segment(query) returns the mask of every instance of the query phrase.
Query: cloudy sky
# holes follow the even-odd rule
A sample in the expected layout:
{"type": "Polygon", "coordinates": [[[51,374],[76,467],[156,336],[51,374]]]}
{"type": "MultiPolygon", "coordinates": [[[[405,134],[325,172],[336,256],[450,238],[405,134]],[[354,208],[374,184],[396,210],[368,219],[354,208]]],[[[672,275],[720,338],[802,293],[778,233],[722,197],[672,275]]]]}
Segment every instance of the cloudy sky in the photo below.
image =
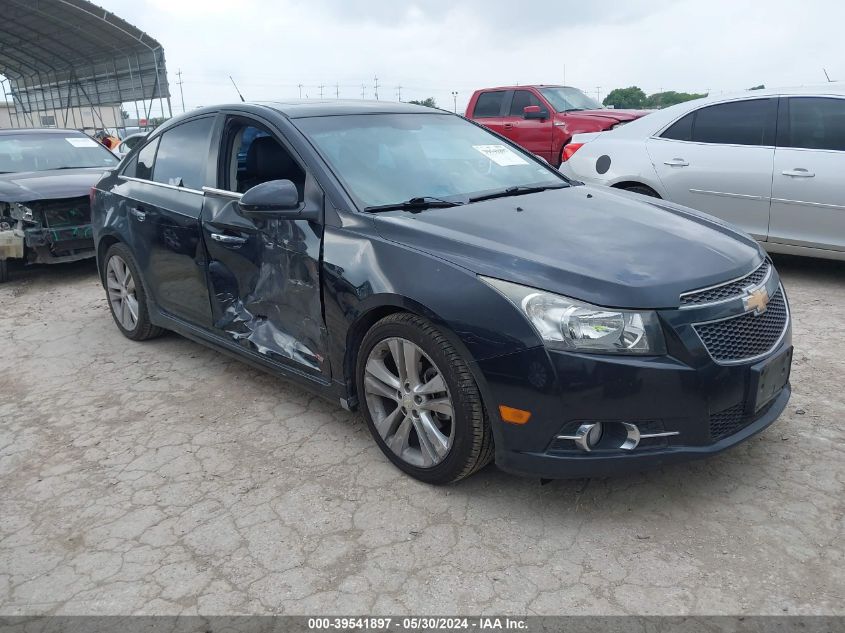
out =
{"type": "Polygon", "coordinates": [[[842,26],[845,22],[845,2],[834,0],[663,0],[520,2],[501,0],[225,0],[98,0],[102,6],[144,29],[165,47],[175,113],[182,109],[175,73],[181,68],[186,108],[237,99],[227,75],[232,75],[247,99],[297,97],[302,83],[302,97],[319,98],[321,83],[325,97],[358,98],[372,98],[377,75],[379,98],[395,100],[400,86],[402,100],[435,97],[441,106],[453,107],[452,91],[458,91],[457,104],[461,111],[474,88],[515,83],[566,83],[603,97],[611,88],[638,85],[648,93],[663,90],[727,92],[763,83],[770,87],[824,82],[823,66],[834,79],[845,79],[842,26]]]}

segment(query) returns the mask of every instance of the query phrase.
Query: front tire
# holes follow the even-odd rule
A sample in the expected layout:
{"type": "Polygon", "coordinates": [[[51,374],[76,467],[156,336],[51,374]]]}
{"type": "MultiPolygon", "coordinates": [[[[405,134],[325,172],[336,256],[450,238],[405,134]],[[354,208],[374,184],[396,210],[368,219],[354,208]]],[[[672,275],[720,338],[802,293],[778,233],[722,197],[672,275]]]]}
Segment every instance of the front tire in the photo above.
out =
{"type": "Polygon", "coordinates": [[[147,340],[160,336],[165,330],[152,324],[149,318],[145,291],[137,265],[128,247],[121,243],[115,243],[108,250],[104,259],[104,284],[111,313],[115,323],[123,335],[132,340],[139,341],[147,340]]]}
{"type": "Polygon", "coordinates": [[[8,268],[8,259],[0,259],[0,283],[4,283],[4,282],[8,281],[9,277],[8,268]]]}
{"type": "Polygon", "coordinates": [[[397,467],[418,480],[433,484],[446,484],[469,476],[490,462],[493,455],[492,435],[477,386],[465,360],[446,337],[428,320],[409,313],[395,313],[377,322],[365,336],[358,354],[356,382],[363,415],[378,446],[397,467]]]}

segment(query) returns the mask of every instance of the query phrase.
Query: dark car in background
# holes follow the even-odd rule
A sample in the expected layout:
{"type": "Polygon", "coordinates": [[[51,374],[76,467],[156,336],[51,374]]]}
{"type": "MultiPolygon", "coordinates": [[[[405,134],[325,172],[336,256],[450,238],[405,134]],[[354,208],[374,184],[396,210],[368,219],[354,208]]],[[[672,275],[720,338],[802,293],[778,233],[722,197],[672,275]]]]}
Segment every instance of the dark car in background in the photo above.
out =
{"type": "Polygon", "coordinates": [[[759,433],[779,416],[790,397],[791,334],[788,304],[776,270],[754,239],[706,216],[664,201],[572,183],[542,160],[461,117],[424,107],[378,102],[315,102],[242,104],[199,109],[165,123],[99,182],[93,195],[92,217],[99,270],[116,326],[128,339],[144,341],[170,329],[294,381],[363,414],[378,446],[405,473],[434,484],[465,478],[492,460],[507,471],[551,477],[581,477],[621,473],[714,454],[759,433]]]}
{"type": "Polygon", "coordinates": [[[117,165],[118,159],[108,150],[85,134],[72,130],[49,129],[0,130],[0,281],[6,281],[8,274],[8,259],[20,259],[30,263],[58,263],[93,257],[94,248],[90,222],[89,196],[92,187],[100,178],[105,170],[117,165]]]}
{"type": "Polygon", "coordinates": [[[564,149],[574,134],[609,130],[646,115],[649,111],[639,110],[620,110],[604,108],[596,101],[576,88],[565,86],[543,85],[526,85],[490,88],[475,91],[468,104],[466,112],[467,117],[510,139],[525,149],[541,157],[554,166],[558,166],[565,160],[564,149]]]}

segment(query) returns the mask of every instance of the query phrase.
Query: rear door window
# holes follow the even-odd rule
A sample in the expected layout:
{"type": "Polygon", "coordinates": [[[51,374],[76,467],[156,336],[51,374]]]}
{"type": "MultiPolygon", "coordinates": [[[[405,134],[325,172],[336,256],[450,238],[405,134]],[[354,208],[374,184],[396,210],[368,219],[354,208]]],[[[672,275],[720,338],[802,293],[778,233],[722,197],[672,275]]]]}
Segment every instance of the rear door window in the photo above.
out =
{"type": "Polygon", "coordinates": [[[702,108],[696,111],[691,138],[694,142],[718,144],[751,145],[773,145],[774,117],[777,102],[773,99],[755,99],[719,104],[702,108]]]}
{"type": "Polygon", "coordinates": [[[204,117],[186,122],[164,132],[161,137],[153,171],[153,180],[160,183],[200,190],[205,184],[210,146],[210,138],[214,117],[204,117]]]}
{"type": "Polygon", "coordinates": [[[476,118],[488,118],[501,116],[501,110],[506,91],[494,91],[480,94],[476,102],[473,116],[476,118]]]}
{"type": "Polygon", "coordinates": [[[667,139],[703,143],[761,146],[770,146],[774,144],[777,110],[777,99],[767,98],[732,102],[703,107],[686,115],[667,128],[659,137],[667,139]]]}
{"type": "Polygon", "coordinates": [[[782,126],[778,145],[782,147],[845,151],[845,99],[814,97],[789,97],[788,102],[788,124],[782,126]]]}

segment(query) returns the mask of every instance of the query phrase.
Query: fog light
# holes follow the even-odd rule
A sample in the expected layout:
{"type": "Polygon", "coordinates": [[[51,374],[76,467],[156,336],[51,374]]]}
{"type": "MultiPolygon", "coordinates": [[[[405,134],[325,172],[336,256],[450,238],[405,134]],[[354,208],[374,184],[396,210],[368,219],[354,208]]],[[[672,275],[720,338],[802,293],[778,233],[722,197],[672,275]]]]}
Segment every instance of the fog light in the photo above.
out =
{"type": "Polygon", "coordinates": [[[680,435],[678,431],[667,431],[642,433],[636,424],[627,422],[612,422],[589,422],[581,424],[574,435],[557,435],[556,439],[573,441],[578,448],[588,453],[601,446],[601,450],[618,450],[631,451],[636,449],[642,439],[663,438],[680,435]]]}
{"type": "Polygon", "coordinates": [[[583,450],[588,452],[597,446],[602,436],[603,430],[603,426],[600,421],[595,423],[587,423],[580,426],[574,437],[575,444],[583,450]]]}

